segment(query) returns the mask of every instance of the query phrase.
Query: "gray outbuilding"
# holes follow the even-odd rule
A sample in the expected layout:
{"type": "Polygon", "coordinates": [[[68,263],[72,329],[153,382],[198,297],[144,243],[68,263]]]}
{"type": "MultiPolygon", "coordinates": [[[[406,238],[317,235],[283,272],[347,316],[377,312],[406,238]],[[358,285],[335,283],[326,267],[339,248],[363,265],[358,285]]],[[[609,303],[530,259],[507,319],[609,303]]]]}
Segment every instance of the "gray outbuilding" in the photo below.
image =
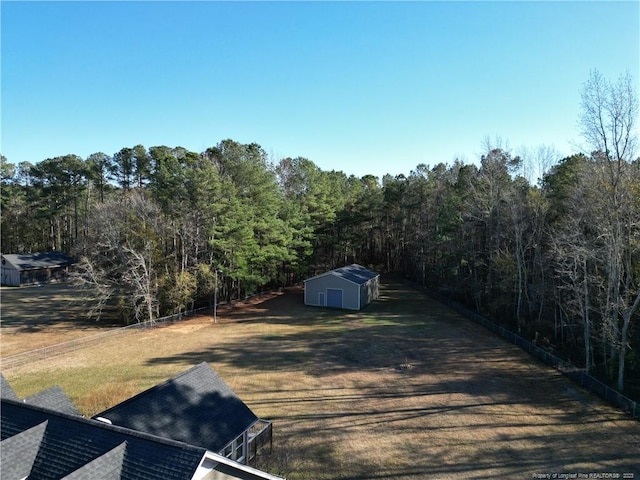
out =
{"type": "Polygon", "coordinates": [[[306,305],[347,309],[354,310],[359,310],[378,297],[380,275],[357,264],[347,266],[326,272],[308,279],[304,281],[304,299],[306,305]]]}
{"type": "Polygon", "coordinates": [[[17,286],[52,282],[66,280],[69,267],[74,263],[72,258],[62,252],[45,252],[41,253],[17,254],[2,254],[0,268],[0,280],[2,285],[13,286],[17,286]]]}

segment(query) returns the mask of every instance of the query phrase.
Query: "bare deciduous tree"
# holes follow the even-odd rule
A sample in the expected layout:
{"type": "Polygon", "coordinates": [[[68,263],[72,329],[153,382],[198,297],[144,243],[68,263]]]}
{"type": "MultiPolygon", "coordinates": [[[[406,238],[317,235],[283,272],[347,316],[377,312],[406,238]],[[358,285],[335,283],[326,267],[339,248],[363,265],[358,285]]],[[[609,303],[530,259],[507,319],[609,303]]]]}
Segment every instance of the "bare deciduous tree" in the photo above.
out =
{"type": "Polygon", "coordinates": [[[581,107],[582,111],[579,122],[582,135],[593,150],[604,154],[611,177],[611,182],[615,183],[621,172],[623,163],[632,160],[637,144],[637,129],[636,124],[638,112],[638,100],[631,76],[627,73],[621,76],[614,85],[605,79],[599,71],[593,69],[589,78],[583,87],[581,107]]]}
{"type": "Polygon", "coordinates": [[[160,217],[157,205],[145,196],[143,191],[130,190],[121,198],[114,198],[96,206],[91,217],[91,228],[93,249],[83,257],[75,275],[75,282],[88,290],[95,303],[90,313],[99,317],[103,307],[114,295],[118,295],[127,311],[132,312],[136,321],[152,320],[158,316],[158,245],[161,232],[160,217]]]}
{"type": "Polygon", "coordinates": [[[637,203],[632,192],[637,180],[637,170],[631,166],[637,143],[638,98],[631,77],[628,73],[621,76],[616,83],[608,82],[598,70],[593,70],[588,80],[583,86],[580,122],[582,135],[593,150],[593,175],[600,188],[603,212],[602,222],[598,222],[599,236],[605,244],[608,288],[607,297],[608,312],[606,316],[610,319],[612,342],[617,348],[618,363],[617,388],[623,391],[625,360],[628,344],[628,334],[632,316],[640,304],[640,281],[632,260],[637,256],[639,233],[637,203]]]}

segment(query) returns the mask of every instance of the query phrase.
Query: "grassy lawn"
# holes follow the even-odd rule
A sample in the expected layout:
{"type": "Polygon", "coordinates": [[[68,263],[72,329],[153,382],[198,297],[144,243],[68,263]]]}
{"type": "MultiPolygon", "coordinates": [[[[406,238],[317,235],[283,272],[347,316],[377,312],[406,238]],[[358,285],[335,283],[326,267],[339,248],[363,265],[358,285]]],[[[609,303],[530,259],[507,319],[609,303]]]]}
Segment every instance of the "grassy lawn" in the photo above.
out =
{"type": "MultiPolygon", "coordinates": [[[[274,447],[272,455],[263,459],[261,468],[291,479],[445,479],[530,478],[536,473],[632,472],[640,479],[640,424],[607,405],[518,349],[424,296],[395,282],[382,285],[381,299],[360,312],[331,311],[304,306],[300,289],[219,310],[220,323],[213,324],[207,316],[152,330],[134,331],[83,350],[3,372],[20,397],[58,383],[86,415],[91,415],[200,362],[208,361],[258,416],[274,421],[274,447]]],[[[15,351],[32,336],[43,330],[12,332],[15,351]]]]}
{"type": "Polygon", "coordinates": [[[3,357],[34,349],[57,344],[77,338],[101,332],[114,326],[113,322],[102,320],[98,322],[86,319],[83,314],[83,302],[81,293],[71,285],[62,283],[42,286],[0,287],[1,316],[0,331],[0,355],[3,357]]]}

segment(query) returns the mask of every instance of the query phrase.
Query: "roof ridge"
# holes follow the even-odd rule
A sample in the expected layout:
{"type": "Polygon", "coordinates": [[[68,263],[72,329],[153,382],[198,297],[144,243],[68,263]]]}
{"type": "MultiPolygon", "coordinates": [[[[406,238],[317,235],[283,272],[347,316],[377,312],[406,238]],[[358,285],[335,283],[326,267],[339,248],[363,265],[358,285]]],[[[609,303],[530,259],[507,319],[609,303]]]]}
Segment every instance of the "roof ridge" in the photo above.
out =
{"type": "Polygon", "coordinates": [[[353,275],[361,275],[368,276],[367,281],[380,276],[380,273],[355,263],[347,265],[329,270],[311,277],[304,280],[304,284],[308,281],[331,275],[342,275],[345,280],[358,285],[364,284],[366,282],[357,282],[347,277],[353,270],[357,271],[353,275]]]}

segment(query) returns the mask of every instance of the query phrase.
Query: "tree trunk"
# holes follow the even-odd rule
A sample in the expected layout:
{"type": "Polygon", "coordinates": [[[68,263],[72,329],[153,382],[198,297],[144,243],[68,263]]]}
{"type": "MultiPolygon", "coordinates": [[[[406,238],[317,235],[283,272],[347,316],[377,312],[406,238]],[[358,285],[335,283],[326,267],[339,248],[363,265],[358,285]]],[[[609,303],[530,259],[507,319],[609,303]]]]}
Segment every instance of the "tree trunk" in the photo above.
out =
{"type": "Polygon", "coordinates": [[[620,341],[619,352],[618,374],[617,385],[618,390],[622,392],[624,389],[624,376],[625,362],[628,339],[628,332],[632,316],[640,304],[640,293],[638,293],[631,308],[623,314],[623,322],[620,341]]]}
{"type": "Polygon", "coordinates": [[[589,373],[591,369],[591,344],[590,340],[591,336],[590,327],[590,305],[588,281],[588,274],[586,257],[583,257],[583,271],[584,275],[583,290],[584,295],[583,299],[584,303],[583,305],[584,331],[585,364],[586,373],[589,373]]]}

